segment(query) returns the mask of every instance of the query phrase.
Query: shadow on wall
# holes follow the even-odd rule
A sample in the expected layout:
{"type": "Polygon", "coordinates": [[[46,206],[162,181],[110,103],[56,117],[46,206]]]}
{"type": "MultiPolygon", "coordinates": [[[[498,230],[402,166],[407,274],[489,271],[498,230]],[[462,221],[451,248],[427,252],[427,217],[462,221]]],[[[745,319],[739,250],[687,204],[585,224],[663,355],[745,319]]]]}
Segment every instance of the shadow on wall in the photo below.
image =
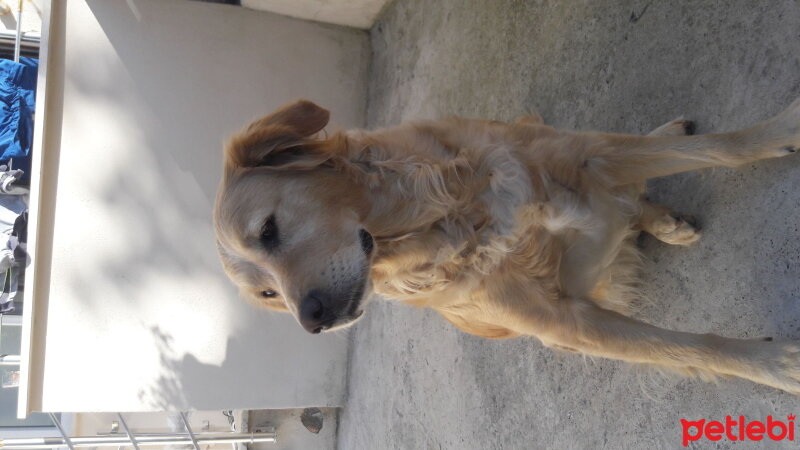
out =
{"type": "MultiPolygon", "coordinates": [[[[158,409],[215,409],[230,406],[259,408],[271,401],[287,407],[340,405],[345,377],[346,334],[323,341],[306,335],[291,317],[257,310],[243,302],[223,274],[216,253],[211,225],[211,211],[221,170],[223,138],[255,117],[289,100],[291,94],[277,89],[248,91],[247,86],[304,86],[319,78],[317,73],[264,72],[250,69],[254,59],[307,57],[302,52],[315,52],[313,39],[269,55],[258,52],[230,51],[243,40],[225,29],[246,31],[268,27],[279,42],[297,34],[296,27],[313,27],[326,38],[343,46],[363,42],[364,34],[299,22],[260,23],[242,15],[226,15],[222,19],[208,12],[191,17],[191,28],[175,28],[178,19],[187,15],[187,5],[197,8],[226,7],[183,2],[123,1],[85,0],[110,43],[92,38],[94,30],[70,35],[63,99],[50,98],[60,111],[70,108],[63,118],[64,138],[55,140],[71,150],[87,149],[79,168],[75,166],[76,155],[70,155],[69,170],[79,170],[82,189],[91,189],[91,201],[99,203],[86,219],[85,241],[99,257],[77,262],[65,272],[72,298],[81,299],[81,319],[126,337],[125,349],[138,339],[143,349],[158,348],[160,361],[137,361],[131,366],[134,371],[149,363],[159,364],[160,376],[152,385],[138,388],[139,401],[158,409]],[[110,223],[122,233],[111,238],[104,234],[99,242],[92,234],[91,224],[110,223]],[[92,156],[103,157],[100,151],[116,153],[110,164],[104,157],[101,171],[93,168],[92,156]],[[328,398],[326,402],[309,403],[308,398],[328,398]],[[131,329],[127,337],[118,330],[122,325],[131,329]],[[249,394],[242,387],[265,387],[249,394]],[[160,288],[171,289],[167,299],[160,288]],[[183,282],[185,293],[174,288],[183,282]],[[310,379],[307,388],[297,386],[310,379]],[[97,123],[110,129],[97,130],[97,123]],[[108,144],[100,140],[111,135],[108,144]],[[120,14],[125,4],[128,14],[120,14]]],[[[60,209],[83,194],[63,191],[60,209]]],[[[82,221],[80,217],[68,217],[62,212],[56,220],[82,221]]],[[[78,7],[68,7],[70,14],[84,13],[78,7]]],[[[348,98],[349,93],[334,93],[331,98],[348,98]]],[[[359,80],[342,80],[342,86],[348,87],[359,80]]],[[[76,178],[74,173],[62,177],[76,178]]]]}
{"type": "MultiPolygon", "coordinates": [[[[203,363],[190,353],[179,354],[173,348],[173,337],[169,332],[155,326],[149,329],[157,344],[163,371],[154,385],[141,388],[138,393],[140,401],[156,410],[216,409],[230,401],[230,387],[242,386],[255,387],[262,386],[268,391],[279,389],[298,389],[294,380],[298,378],[312,377],[319,381],[324,392],[337,393],[340,388],[342,374],[336,364],[330,363],[328,368],[320,370],[311,367],[307,373],[286,372],[284,362],[276,354],[274,347],[287,345],[276,340],[256,342],[240,337],[227,337],[226,358],[220,365],[203,363]],[[270,355],[265,360],[265,352],[270,355]]],[[[330,405],[303,404],[302,392],[282,392],[280,396],[291,400],[283,400],[283,407],[296,406],[339,406],[338,401],[330,405]]],[[[236,405],[241,408],[256,409],[264,407],[255,392],[250,404],[236,405]]],[[[272,332],[277,334],[289,332],[285,328],[297,326],[292,321],[284,321],[272,332]]],[[[261,325],[260,314],[254,314],[250,323],[242,324],[245,329],[261,325]]],[[[345,334],[334,335],[331,339],[347,339],[345,334]]]]}

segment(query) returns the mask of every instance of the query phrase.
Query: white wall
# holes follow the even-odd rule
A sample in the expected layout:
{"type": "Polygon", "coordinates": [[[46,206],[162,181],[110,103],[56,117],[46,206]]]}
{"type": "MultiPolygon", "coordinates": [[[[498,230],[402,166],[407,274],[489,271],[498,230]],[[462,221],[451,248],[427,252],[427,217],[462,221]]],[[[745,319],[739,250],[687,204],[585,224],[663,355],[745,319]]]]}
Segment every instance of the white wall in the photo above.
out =
{"type": "Polygon", "coordinates": [[[273,12],[293,17],[365,29],[370,28],[391,0],[241,0],[241,4],[246,7],[260,10],[273,12]]]}
{"type": "Polygon", "coordinates": [[[68,0],[64,8],[53,3],[54,19],[50,47],[48,106],[43,153],[41,230],[36,267],[47,267],[47,198],[56,196],[50,278],[42,269],[35,275],[37,311],[33,323],[45,324],[46,343],[42,369],[36,367],[37,343],[32,344],[30,409],[49,411],[130,411],[190,409],[268,408],[341,405],[346,371],[346,335],[309,336],[290,317],[253,309],[240,298],[224,276],[216,256],[210,218],[213,199],[221,171],[221,145],[225,137],[251,119],[297,97],[307,97],[331,109],[334,123],[349,127],[364,125],[368,39],[364,32],[310,23],[230,6],[173,0],[68,0]],[[57,169],[57,188],[48,187],[50,176],[57,169]],[[39,403],[36,393],[39,375],[43,386],[39,403]],[[50,129],[60,115],[61,130],[50,129]]]}

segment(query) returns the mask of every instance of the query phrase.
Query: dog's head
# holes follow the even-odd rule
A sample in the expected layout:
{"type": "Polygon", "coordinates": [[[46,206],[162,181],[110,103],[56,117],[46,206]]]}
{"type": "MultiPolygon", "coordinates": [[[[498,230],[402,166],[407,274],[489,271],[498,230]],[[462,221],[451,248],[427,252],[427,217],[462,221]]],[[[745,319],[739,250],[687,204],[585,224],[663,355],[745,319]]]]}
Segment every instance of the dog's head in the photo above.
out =
{"type": "Polygon", "coordinates": [[[328,124],[329,112],[308,101],[296,101],[253,123],[231,139],[225,149],[224,174],[216,200],[214,218],[218,249],[227,275],[238,285],[243,296],[257,304],[273,309],[291,312],[308,332],[314,333],[344,327],[360,317],[371,289],[369,270],[374,247],[374,240],[362,223],[367,212],[365,193],[352,181],[331,167],[331,161],[346,151],[342,136],[319,140],[315,135],[328,124]]]}

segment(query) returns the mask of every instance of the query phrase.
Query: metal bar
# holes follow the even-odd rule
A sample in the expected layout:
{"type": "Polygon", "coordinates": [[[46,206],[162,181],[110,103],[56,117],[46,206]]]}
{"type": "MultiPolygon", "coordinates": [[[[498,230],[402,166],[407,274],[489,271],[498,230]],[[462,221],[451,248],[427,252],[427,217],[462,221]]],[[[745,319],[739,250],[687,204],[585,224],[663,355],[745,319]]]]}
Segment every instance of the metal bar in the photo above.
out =
{"type": "MultiPolygon", "coordinates": [[[[41,38],[35,35],[29,36],[22,35],[21,38],[22,43],[23,43],[39,47],[41,43],[41,38]]],[[[10,41],[16,41],[16,32],[12,32],[0,30],[0,38],[10,41]]]]}
{"type": "Polygon", "coordinates": [[[18,11],[16,33],[14,59],[15,62],[19,62],[20,58],[21,46],[22,24],[23,4],[23,0],[18,0],[18,11]]]}
{"type": "Polygon", "coordinates": [[[22,316],[18,315],[0,314],[0,327],[11,326],[22,326],[22,316]]]}
{"type": "MultiPolygon", "coordinates": [[[[146,437],[168,437],[177,435],[173,432],[171,433],[134,433],[137,440],[142,440],[139,438],[146,437]]],[[[214,436],[221,434],[219,433],[224,433],[233,435],[238,433],[232,432],[209,431],[205,432],[194,432],[195,437],[214,436]]],[[[123,435],[123,433],[117,432],[98,432],[94,437],[119,437],[123,435]]],[[[180,433],[181,436],[185,435],[184,433],[180,433]]],[[[1,446],[0,450],[2,450],[1,446]]]]}
{"type": "Polygon", "coordinates": [[[127,435],[130,442],[135,449],[136,450],[140,450],[140,449],[137,443],[136,439],[131,433],[124,418],[121,413],[117,413],[119,419],[121,424],[122,424],[124,430],[127,435]]]}
{"type": "Polygon", "coordinates": [[[49,413],[51,420],[57,428],[62,436],[64,443],[68,446],[70,450],[74,450],[74,447],[68,435],[63,428],[59,418],[53,413],[49,413]]]}
{"type": "Polygon", "coordinates": [[[19,366],[20,364],[20,355],[0,355],[0,366],[19,366]]]}
{"type": "MultiPolygon", "coordinates": [[[[251,433],[247,434],[227,433],[211,433],[196,438],[198,445],[203,444],[259,443],[276,443],[276,432],[268,433],[251,433]]],[[[47,437],[43,438],[8,439],[0,440],[0,449],[5,450],[42,449],[52,449],[60,446],[67,445],[63,437],[47,437]]],[[[117,437],[102,437],[90,436],[69,438],[74,448],[79,448],[103,446],[121,446],[130,445],[130,441],[127,436],[121,435],[117,437]]],[[[171,436],[137,436],[137,444],[143,447],[148,446],[182,445],[194,444],[186,435],[173,435],[171,436]]]]}
{"type": "Polygon", "coordinates": [[[196,438],[192,431],[188,420],[185,415],[184,411],[180,411],[180,416],[184,424],[184,426],[190,438],[195,449],[196,450],[201,450],[199,446],[196,438]]]}

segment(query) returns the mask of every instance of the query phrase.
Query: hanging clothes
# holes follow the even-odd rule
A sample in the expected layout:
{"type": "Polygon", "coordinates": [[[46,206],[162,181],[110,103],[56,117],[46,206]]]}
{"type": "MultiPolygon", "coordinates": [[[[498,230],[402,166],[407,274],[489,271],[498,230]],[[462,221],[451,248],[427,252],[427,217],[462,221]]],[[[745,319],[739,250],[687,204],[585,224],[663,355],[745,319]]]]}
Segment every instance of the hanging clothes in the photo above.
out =
{"type": "MultiPolygon", "coordinates": [[[[13,160],[13,169],[21,169],[27,174],[30,169],[30,150],[32,145],[36,90],[36,85],[38,74],[38,58],[21,57],[19,63],[9,60],[0,59],[0,161],[13,160]]],[[[22,181],[27,182],[27,176],[22,181]]]]}
{"type": "Polygon", "coordinates": [[[18,169],[10,170],[4,165],[0,165],[0,194],[19,195],[23,195],[28,194],[29,190],[23,187],[19,187],[14,184],[24,176],[24,172],[18,169]]]}
{"type": "Polygon", "coordinates": [[[38,60],[34,58],[21,58],[19,63],[13,61],[0,59],[0,160],[13,165],[14,170],[8,170],[8,166],[0,166],[0,287],[0,313],[7,313],[14,310],[14,300],[17,294],[20,279],[28,260],[24,236],[26,232],[27,221],[28,189],[15,186],[18,181],[28,182],[26,174],[30,169],[30,156],[33,137],[33,126],[35,107],[36,86],[38,74],[38,60]],[[24,237],[20,241],[20,233],[24,237]]]}
{"type": "Polygon", "coordinates": [[[14,182],[22,175],[19,170],[7,171],[5,166],[0,166],[0,210],[0,313],[7,313],[14,310],[14,302],[19,286],[19,281],[29,260],[26,249],[27,233],[27,227],[28,189],[14,186],[14,182]]]}
{"type": "Polygon", "coordinates": [[[0,264],[8,263],[7,268],[0,273],[0,279],[2,279],[2,290],[0,293],[0,313],[7,313],[15,310],[14,301],[20,288],[20,282],[23,278],[25,267],[29,264],[30,260],[27,251],[27,229],[28,211],[24,210],[17,218],[14,224],[12,233],[7,244],[7,248],[0,250],[0,264]]]}

